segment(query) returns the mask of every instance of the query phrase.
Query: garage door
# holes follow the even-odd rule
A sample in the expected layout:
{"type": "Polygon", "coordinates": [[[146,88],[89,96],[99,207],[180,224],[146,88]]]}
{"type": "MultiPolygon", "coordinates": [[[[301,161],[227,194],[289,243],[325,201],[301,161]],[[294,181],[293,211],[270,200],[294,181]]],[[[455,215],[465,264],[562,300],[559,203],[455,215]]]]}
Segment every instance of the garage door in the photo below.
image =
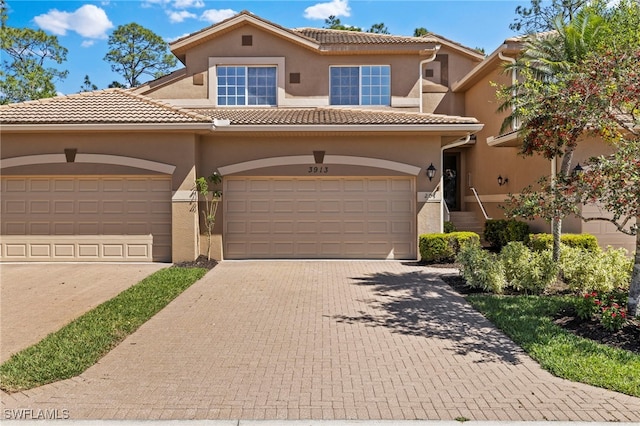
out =
{"type": "Polygon", "coordinates": [[[414,180],[410,178],[344,177],[332,178],[240,178],[226,178],[223,192],[224,208],[224,256],[228,259],[259,258],[350,258],[373,259],[416,259],[415,211],[415,199],[414,180]]]}
{"type": "Polygon", "coordinates": [[[169,177],[125,176],[58,176],[54,177],[2,177],[1,182],[1,257],[5,261],[171,261],[171,181],[169,177]]]}

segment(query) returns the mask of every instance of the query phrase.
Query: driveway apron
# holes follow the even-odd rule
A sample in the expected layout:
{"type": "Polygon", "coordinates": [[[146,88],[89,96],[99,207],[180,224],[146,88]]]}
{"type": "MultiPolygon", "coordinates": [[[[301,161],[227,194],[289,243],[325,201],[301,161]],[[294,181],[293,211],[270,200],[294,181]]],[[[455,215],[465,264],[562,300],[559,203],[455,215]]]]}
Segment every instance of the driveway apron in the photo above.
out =
{"type": "Polygon", "coordinates": [[[399,262],[335,261],[245,261],[220,264],[81,376],[21,393],[2,396],[3,408],[66,410],[72,419],[434,419],[511,420],[640,421],[640,399],[554,377],[542,369],[437,276],[443,271],[399,262]]]}

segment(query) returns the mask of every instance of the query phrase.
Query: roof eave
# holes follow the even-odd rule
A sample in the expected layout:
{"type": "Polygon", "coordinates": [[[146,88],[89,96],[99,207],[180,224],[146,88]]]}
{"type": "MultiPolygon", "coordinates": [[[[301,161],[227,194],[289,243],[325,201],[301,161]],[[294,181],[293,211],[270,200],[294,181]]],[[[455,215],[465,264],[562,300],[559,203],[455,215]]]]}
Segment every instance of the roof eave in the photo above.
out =
{"type": "Polygon", "coordinates": [[[390,124],[380,125],[376,124],[348,125],[267,125],[233,125],[216,127],[215,131],[232,132],[340,132],[418,132],[460,134],[474,133],[480,131],[484,125],[479,123],[470,123],[468,124],[390,124]]]}
{"type": "Polygon", "coordinates": [[[463,92],[470,88],[474,84],[493,69],[501,62],[500,55],[501,54],[515,57],[520,52],[521,48],[519,44],[514,42],[509,42],[502,45],[488,56],[461,79],[452,85],[452,92],[463,92]]]}
{"type": "Polygon", "coordinates": [[[90,131],[189,131],[211,131],[215,129],[213,123],[99,123],[91,124],[69,123],[61,124],[30,123],[26,124],[2,124],[2,133],[46,132],[66,132],[71,131],[75,132],[90,131]]]}
{"type": "Polygon", "coordinates": [[[486,139],[487,144],[491,147],[519,147],[522,142],[518,131],[514,131],[506,134],[495,137],[491,136],[486,139]]]}

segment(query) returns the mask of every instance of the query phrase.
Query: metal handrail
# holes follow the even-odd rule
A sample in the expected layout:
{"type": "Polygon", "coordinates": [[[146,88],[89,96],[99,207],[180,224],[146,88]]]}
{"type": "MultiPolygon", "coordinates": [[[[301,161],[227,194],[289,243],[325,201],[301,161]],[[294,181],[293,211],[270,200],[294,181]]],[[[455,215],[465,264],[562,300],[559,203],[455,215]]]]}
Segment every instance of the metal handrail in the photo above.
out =
{"type": "Polygon", "coordinates": [[[485,220],[490,220],[492,219],[488,216],[486,211],[475,188],[474,187],[470,187],[470,188],[474,194],[475,197],[479,205],[484,216],[485,220]]]}
{"type": "Polygon", "coordinates": [[[445,216],[445,221],[450,221],[450,210],[449,210],[447,205],[446,200],[443,199],[442,202],[444,208],[445,216]]]}

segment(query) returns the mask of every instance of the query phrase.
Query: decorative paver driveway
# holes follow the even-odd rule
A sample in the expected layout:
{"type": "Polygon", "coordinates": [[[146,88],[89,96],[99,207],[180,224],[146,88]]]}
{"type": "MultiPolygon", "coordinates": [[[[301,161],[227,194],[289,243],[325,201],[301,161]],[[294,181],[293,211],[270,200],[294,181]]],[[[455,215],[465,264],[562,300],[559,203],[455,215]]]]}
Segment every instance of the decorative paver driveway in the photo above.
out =
{"type": "Polygon", "coordinates": [[[29,263],[31,264],[0,264],[0,362],[4,362],[13,354],[39,341],[50,333],[59,329],[75,318],[118,294],[154,272],[169,265],[157,263],[137,264],[98,264],[94,263],[78,264],[66,263],[52,264],[29,263]]]}
{"type": "Polygon", "coordinates": [[[416,419],[531,420],[640,421],[640,399],[556,378],[544,371],[437,277],[440,271],[396,262],[304,262],[223,262],[80,377],[19,394],[3,395],[3,408],[66,410],[72,419],[416,419]]]}

